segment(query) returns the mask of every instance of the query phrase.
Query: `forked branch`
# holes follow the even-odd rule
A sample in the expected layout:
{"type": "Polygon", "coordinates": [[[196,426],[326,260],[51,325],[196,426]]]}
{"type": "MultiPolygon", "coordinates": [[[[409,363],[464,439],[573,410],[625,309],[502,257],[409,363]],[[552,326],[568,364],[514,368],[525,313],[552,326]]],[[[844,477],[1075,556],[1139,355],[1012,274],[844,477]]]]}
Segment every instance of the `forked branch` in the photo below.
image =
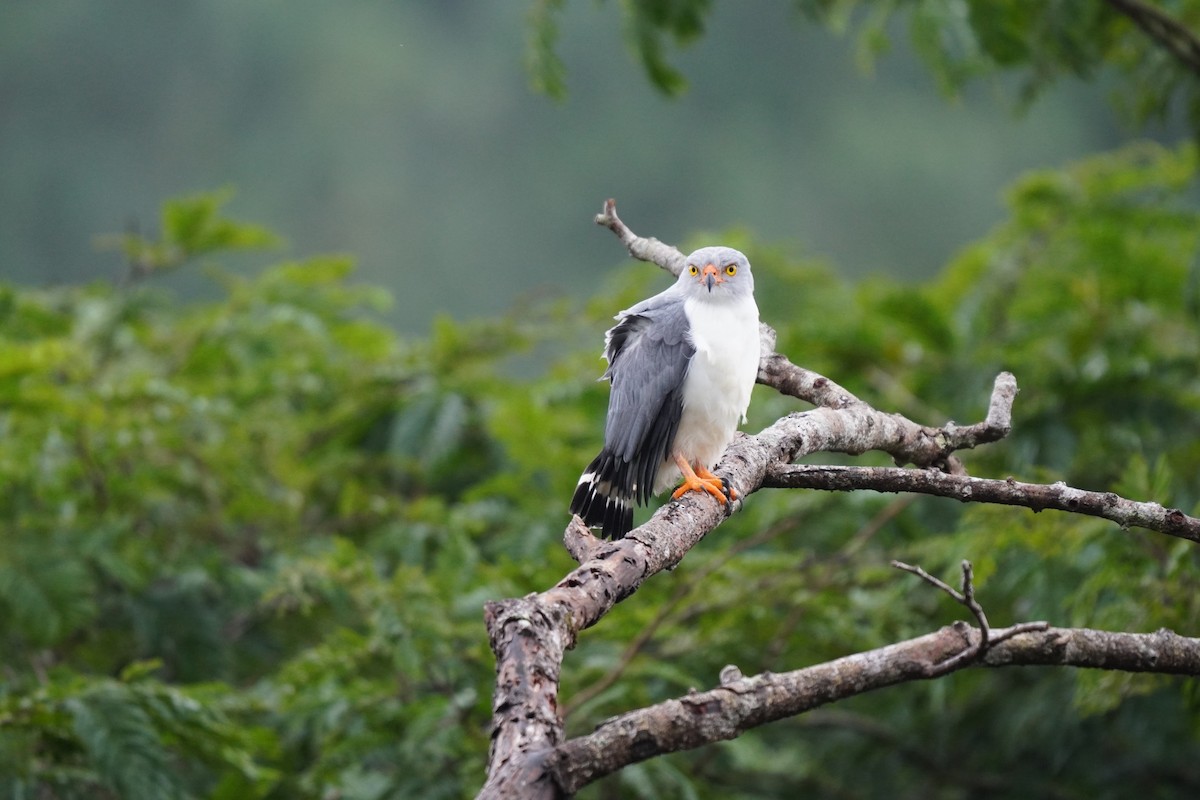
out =
{"type": "Polygon", "coordinates": [[[929,678],[938,677],[981,659],[992,646],[1021,633],[1046,630],[1049,626],[1047,622],[1040,621],[1022,623],[1006,629],[999,636],[993,633],[982,607],[975,598],[973,568],[968,560],[961,561],[962,576],[961,591],[956,590],[920,567],[893,560],[892,566],[916,575],[947,594],[971,611],[978,624],[978,638],[970,645],[944,662],[930,665],[929,678]]]}

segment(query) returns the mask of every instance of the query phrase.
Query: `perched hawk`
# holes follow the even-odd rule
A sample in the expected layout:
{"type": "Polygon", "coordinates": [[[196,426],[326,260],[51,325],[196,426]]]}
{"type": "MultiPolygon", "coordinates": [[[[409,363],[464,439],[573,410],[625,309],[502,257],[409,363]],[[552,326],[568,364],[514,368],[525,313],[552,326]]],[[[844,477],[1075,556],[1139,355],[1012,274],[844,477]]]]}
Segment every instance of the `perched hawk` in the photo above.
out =
{"type": "Polygon", "coordinates": [[[603,377],[612,382],[603,448],[581,476],[569,508],[590,526],[601,527],[605,538],[621,538],[632,528],[632,503],[643,504],[683,476],[683,483],[672,496],[676,499],[689,491],[706,491],[724,504],[737,497],[733,489],[709,471],[729,445],[740,419],[744,422],[760,359],[759,324],[750,265],[744,254],[727,247],[705,247],[689,255],[675,285],[617,315],[618,324],[607,332],[604,355],[609,365],[603,377]]]}

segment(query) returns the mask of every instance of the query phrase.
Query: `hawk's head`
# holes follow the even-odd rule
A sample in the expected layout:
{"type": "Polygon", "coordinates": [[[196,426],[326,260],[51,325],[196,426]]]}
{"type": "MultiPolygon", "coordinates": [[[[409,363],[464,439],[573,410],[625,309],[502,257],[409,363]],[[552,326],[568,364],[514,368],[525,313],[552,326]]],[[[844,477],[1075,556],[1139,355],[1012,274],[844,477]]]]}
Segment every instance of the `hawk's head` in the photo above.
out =
{"type": "Polygon", "coordinates": [[[739,298],[752,295],[754,285],[750,265],[745,255],[732,248],[721,246],[712,246],[699,249],[688,256],[677,282],[687,296],[701,296],[714,300],[739,298]]]}

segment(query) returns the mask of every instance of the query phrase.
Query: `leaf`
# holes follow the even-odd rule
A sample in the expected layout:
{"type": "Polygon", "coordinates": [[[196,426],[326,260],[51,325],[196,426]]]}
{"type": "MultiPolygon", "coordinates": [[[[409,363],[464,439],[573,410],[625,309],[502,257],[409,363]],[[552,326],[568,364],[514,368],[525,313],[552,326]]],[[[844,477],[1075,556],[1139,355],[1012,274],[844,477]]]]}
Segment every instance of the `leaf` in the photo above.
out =
{"type": "Polygon", "coordinates": [[[186,258],[220,250],[253,250],[274,247],[280,243],[278,237],[263,227],[235,221],[221,215],[220,210],[234,197],[231,189],[219,192],[205,193],[169,201],[164,205],[162,223],[162,245],[171,248],[177,248],[186,258]]]}
{"type": "Polygon", "coordinates": [[[125,800],[165,800],[182,796],[170,769],[168,754],[158,737],[150,718],[127,690],[110,685],[67,701],[66,708],[72,718],[74,731],[79,738],[99,779],[125,800]]]}
{"type": "Polygon", "coordinates": [[[8,636],[27,637],[34,645],[51,646],[70,634],[94,613],[93,585],[83,563],[72,557],[13,559],[10,552],[7,558],[0,557],[0,606],[6,610],[5,619],[0,628],[8,636]]]}
{"type": "Polygon", "coordinates": [[[528,13],[529,32],[526,45],[525,62],[535,91],[542,92],[557,101],[565,100],[567,95],[565,66],[556,50],[560,35],[557,19],[565,4],[565,0],[536,0],[530,6],[528,13]]]}

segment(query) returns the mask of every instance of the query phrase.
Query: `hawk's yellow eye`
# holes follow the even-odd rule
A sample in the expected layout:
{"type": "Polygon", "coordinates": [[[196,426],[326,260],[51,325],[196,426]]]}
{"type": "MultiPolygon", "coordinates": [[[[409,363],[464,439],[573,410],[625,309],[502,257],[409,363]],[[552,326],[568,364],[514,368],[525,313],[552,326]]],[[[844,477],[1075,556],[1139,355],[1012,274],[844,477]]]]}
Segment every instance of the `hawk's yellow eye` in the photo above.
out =
{"type": "Polygon", "coordinates": [[[725,271],[727,275],[732,276],[737,273],[737,266],[733,264],[725,266],[725,271]]]}
{"type": "Polygon", "coordinates": [[[699,268],[694,265],[689,265],[689,274],[694,276],[699,274],[699,268]]]}

